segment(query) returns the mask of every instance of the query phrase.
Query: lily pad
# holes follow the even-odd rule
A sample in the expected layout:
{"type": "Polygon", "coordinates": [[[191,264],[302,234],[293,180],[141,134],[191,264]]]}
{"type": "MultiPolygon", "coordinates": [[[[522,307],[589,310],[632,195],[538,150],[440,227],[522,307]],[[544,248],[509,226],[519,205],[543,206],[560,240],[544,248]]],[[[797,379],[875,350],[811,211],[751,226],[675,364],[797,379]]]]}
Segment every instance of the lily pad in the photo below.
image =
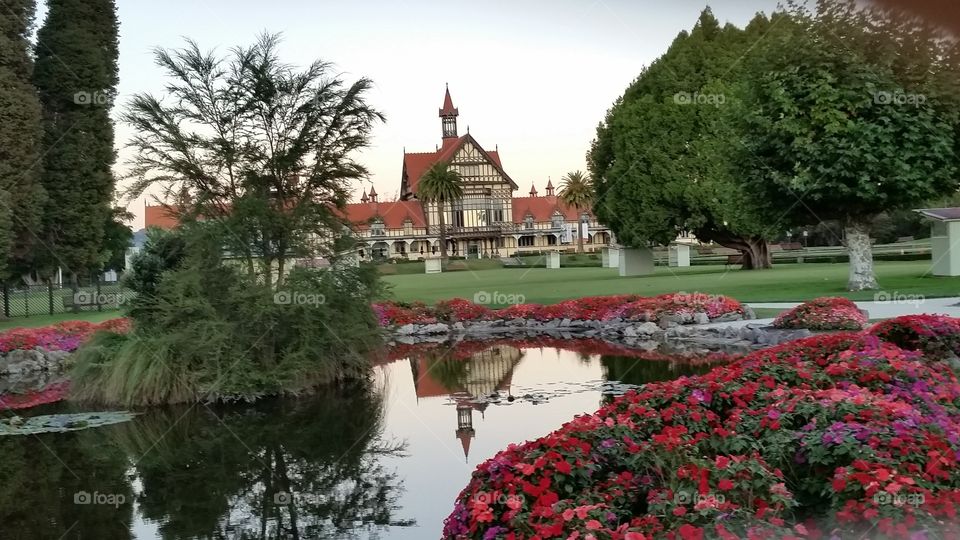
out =
{"type": "Polygon", "coordinates": [[[0,420],[0,436],[7,435],[27,435],[47,433],[69,432],[125,422],[134,418],[137,414],[127,411],[110,411],[104,412],[47,415],[24,418],[16,416],[0,420]]]}

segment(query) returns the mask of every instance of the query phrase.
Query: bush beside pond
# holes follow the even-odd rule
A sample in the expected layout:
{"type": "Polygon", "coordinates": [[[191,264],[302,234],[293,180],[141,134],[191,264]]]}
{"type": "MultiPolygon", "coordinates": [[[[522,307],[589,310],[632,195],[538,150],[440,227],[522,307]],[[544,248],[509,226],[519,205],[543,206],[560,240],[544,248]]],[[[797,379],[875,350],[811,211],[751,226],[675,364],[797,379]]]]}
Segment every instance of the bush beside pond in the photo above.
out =
{"type": "Polygon", "coordinates": [[[749,355],[703,376],[649,384],[590,415],[580,416],[544,438],[511,446],[478,467],[445,523],[445,539],[596,538],[635,540],[650,538],[701,538],[910,537],[953,537],[960,533],[955,518],[960,502],[960,380],[948,364],[921,352],[906,350],[868,333],[850,332],[806,338],[749,355]]]}
{"type": "Polygon", "coordinates": [[[777,328],[790,329],[804,329],[824,331],[837,330],[858,330],[863,328],[868,322],[866,315],[860,310],[853,301],[840,297],[822,297],[804,303],[779,315],[771,325],[777,328]]]}
{"type": "Polygon", "coordinates": [[[151,239],[134,262],[129,283],[137,294],[129,306],[133,328],[126,334],[97,334],[73,355],[71,400],[130,406],[202,401],[253,400],[263,396],[304,392],[318,385],[368,377],[370,365],[368,353],[380,346],[380,329],[369,305],[380,292],[375,270],[368,268],[293,268],[282,281],[264,282],[243,269],[242,265],[223,261],[222,237],[213,228],[201,227],[151,239]]]}

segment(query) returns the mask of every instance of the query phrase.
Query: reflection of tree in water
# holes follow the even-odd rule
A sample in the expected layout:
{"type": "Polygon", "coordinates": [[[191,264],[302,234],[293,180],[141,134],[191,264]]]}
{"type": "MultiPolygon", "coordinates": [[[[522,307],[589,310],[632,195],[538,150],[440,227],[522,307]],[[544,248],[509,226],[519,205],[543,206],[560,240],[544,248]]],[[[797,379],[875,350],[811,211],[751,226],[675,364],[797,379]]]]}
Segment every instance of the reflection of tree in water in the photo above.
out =
{"type": "MultiPolygon", "coordinates": [[[[461,391],[469,375],[469,360],[454,358],[450,358],[447,354],[432,352],[426,355],[427,363],[427,368],[429,375],[436,379],[442,386],[451,392],[461,391]]],[[[411,362],[415,361],[411,358],[411,362]]]]}
{"type": "Polygon", "coordinates": [[[601,363],[607,380],[636,385],[657,381],[673,380],[682,376],[702,375],[708,372],[716,365],[696,364],[679,360],[673,361],[655,360],[606,355],[601,357],[601,363]]]}
{"type": "Polygon", "coordinates": [[[5,540],[62,539],[129,539],[133,494],[125,474],[129,466],[128,457],[108,441],[102,430],[91,430],[68,433],[48,434],[34,436],[0,436],[0,538],[5,540]],[[97,494],[102,502],[123,500],[123,504],[77,504],[74,499],[83,503],[85,492],[89,501],[97,494]]]}
{"type": "Polygon", "coordinates": [[[295,400],[272,400],[255,406],[219,407],[214,413],[202,406],[149,411],[136,421],[117,430],[119,443],[137,463],[137,470],[144,490],[136,497],[144,517],[159,522],[162,538],[364,538],[383,525],[407,525],[394,519],[402,486],[395,474],[386,471],[379,461],[381,457],[401,455],[402,447],[381,440],[383,412],[380,398],[367,388],[345,390],[322,389],[322,394],[295,400]]]}

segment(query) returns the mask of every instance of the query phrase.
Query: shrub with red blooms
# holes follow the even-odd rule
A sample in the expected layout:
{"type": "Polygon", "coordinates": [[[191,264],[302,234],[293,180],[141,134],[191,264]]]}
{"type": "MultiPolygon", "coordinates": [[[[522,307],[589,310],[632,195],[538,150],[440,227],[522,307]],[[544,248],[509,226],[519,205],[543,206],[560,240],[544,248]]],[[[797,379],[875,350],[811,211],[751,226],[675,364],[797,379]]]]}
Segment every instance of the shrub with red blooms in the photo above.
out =
{"type": "Polygon", "coordinates": [[[450,323],[465,321],[487,320],[493,312],[489,308],[482,306],[461,298],[455,298],[450,300],[438,301],[433,310],[436,319],[443,322],[450,323]]]}
{"type": "Polygon", "coordinates": [[[855,303],[848,299],[837,297],[822,297],[804,303],[779,315],[773,323],[773,327],[786,329],[835,330],[861,330],[867,323],[867,318],[857,307],[855,303]]]}
{"type": "Polygon", "coordinates": [[[647,321],[656,320],[667,314],[692,314],[702,312],[712,319],[728,314],[744,313],[743,306],[735,300],[724,296],[695,293],[676,293],[650,297],[642,297],[635,295],[622,295],[590,297],[569,300],[550,305],[520,304],[497,310],[493,310],[463,299],[442,301],[432,308],[420,303],[383,302],[372,306],[382,326],[401,326],[407,324],[429,324],[437,322],[453,322],[498,319],[527,319],[545,321],[562,319],[603,321],[616,318],[647,321]]]}
{"type": "Polygon", "coordinates": [[[75,350],[84,342],[97,331],[109,331],[119,333],[129,331],[130,324],[128,319],[122,318],[107,321],[97,324],[81,321],[66,321],[52,326],[36,328],[17,328],[0,333],[0,353],[7,353],[13,350],[31,350],[37,348],[42,348],[48,350],[59,350],[71,352],[75,350]]]}
{"type": "Polygon", "coordinates": [[[639,540],[643,539],[884,537],[891,538],[960,537],[960,379],[947,363],[901,348],[865,331],[809,337],[754,353],[700,376],[647,384],[594,413],[578,417],[546,437],[509,447],[478,467],[444,524],[444,539],[520,540],[533,538],[639,540]]]}
{"type": "Polygon", "coordinates": [[[904,316],[883,321],[873,326],[869,333],[885,341],[896,344],[903,349],[921,351],[924,355],[942,358],[952,355],[960,355],[960,320],[941,315],[923,315],[904,316]]]}

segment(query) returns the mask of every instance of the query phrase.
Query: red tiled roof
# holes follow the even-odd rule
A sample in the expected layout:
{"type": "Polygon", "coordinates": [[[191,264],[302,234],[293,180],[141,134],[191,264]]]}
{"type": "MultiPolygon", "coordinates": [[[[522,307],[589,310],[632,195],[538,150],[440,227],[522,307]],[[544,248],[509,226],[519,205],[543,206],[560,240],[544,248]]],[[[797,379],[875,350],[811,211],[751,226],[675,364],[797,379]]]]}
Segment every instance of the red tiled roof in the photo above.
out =
{"type": "Polygon", "coordinates": [[[500,156],[497,151],[485,151],[469,133],[458,138],[445,140],[443,145],[437,152],[421,153],[404,153],[404,165],[403,165],[407,180],[407,193],[416,194],[416,189],[420,179],[427,170],[436,163],[451,160],[458,149],[462,147],[465,142],[470,141],[482,152],[486,154],[499,170],[502,175],[513,185],[512,180],[503,169],[500,156]]]}
{"type": "Polygon", "coordinates": [[[175,214],[170,207],[159,205],[145,205],[145,228],[156,227],[168,230],[174,229],[179,225],[179,221],[175,214]]]}
{"type": "Polygon", "coordinates": [[[398,229],[403,227],[405,222],[409,217],[414,227],[426,227],[426,222],[422,207],[417,200],[404,201],[355,203],[346,205],[343,214],[349,221],[359,228],[364,229],[368,227],[370,221],[379,216],[384,222],[385,227],[389,229],[398,229]]]}
{"type": "Polygon", "coordinates": [[[557,196],[545,196],[541,197],[515,197],[512,201],[513,223],[523,223],[526,216],[530,213],[534,218],[534,222],[549,222],[555,211],[559,210],[564,216],[567,221],[578,221],[579,217],[579,212],[575,209],[566,205],[557,196]]]}

